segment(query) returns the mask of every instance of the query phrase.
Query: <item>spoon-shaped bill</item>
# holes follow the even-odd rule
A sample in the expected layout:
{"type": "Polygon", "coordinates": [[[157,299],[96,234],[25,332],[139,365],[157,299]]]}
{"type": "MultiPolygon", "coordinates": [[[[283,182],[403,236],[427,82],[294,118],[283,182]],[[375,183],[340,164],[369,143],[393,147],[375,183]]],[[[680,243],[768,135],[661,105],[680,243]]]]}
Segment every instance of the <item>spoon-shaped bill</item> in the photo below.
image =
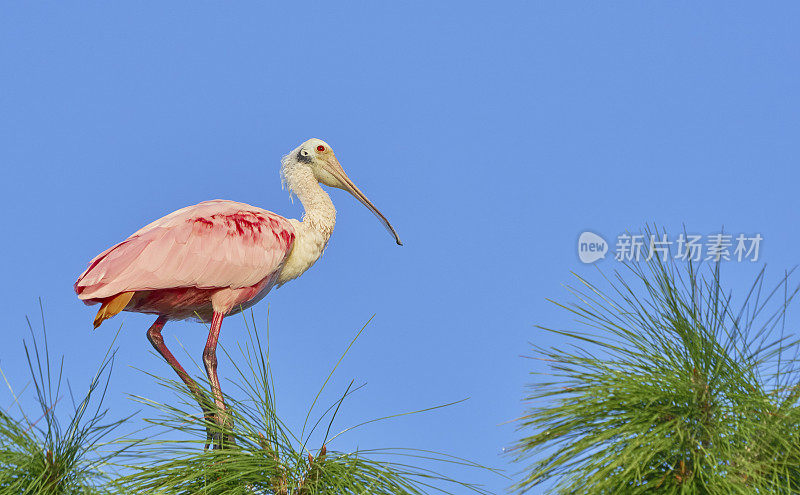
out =
{"type": "Polygon", "coordinates": [[[395,230],[386,218],[366,196],[348,177],[335,157],[330,157],[330,159],[325,161],[326,165],[326,171],[334,177],[340,184],[330,184],[350,193],[372,212],[375,216],[379,218],[385,227],[394,238],[398,245],[403,245],[395,230]]]}

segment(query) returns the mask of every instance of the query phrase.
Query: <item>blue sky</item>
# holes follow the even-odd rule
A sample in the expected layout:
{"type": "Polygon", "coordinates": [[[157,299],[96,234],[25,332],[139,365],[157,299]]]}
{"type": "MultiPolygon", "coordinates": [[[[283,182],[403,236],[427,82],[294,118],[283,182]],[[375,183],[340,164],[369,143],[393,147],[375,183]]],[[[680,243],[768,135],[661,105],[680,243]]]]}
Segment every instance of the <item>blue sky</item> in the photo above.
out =
{"type": "MultiPolygon", "coordinates": [[[[398,248],[372,215],[345,192],[331,192],[340,216],[324,258],[305,275],[269,295],[255,310],[258,321],[266,322],[268,305],[279,406],[287,419],[299,422],[321,383],[352,336],[373,314],[377,315],[335,375],[329,400],[352,379],[369,384],[341,409],[339,425],[469,397],[470,401],[441,411],[370,426],[343,439],[338,448],[400,446],[441,450],[516,472],[500,452],[519,436],[507,422],[522,414],[524,387],[539,364],[519,357],[529,353],[529,343],[558,344],[533,325],[570,326],[570,319],[544,298],[566,299],[570,272],[593,276],[594,268],[579,262],[575,243],[586,229],[611,239],[653,221],[675,235],[683,229],[704,234],[725,231],[763,235],[761,258],[776,276],[798,262],[797,192],[800,122],[799,4],[733,2],[503,2],[301,3],[271,7],[262,2],[5,3],[0,9],[0,164],[5,232],[1,250],[5,279],[0,292],[5,323],[0,365],[18,389],[27,382],[21,343],[27,332],[23,316],[38,314],[38,296],[44,300],[52,350],[66,355],[66,369],[76,389],[88,380],[121,323],[120,350],[108,404],[121,415],[137,408],[126,394],[170,399],[135,367],[167,375],[171,370],[154,355],[144,335],[153,317],[125,313],[91,333],[93,310],[78,303],[71,286],[90,258],[152,220],[181,207],[215,197],[243,201],[295,219],[303,213],[280,188],[279,157],[311,136],[328,140],[350,176],[393,223],[406,245],[398,248]]],[[[168,345],[180,341],[199,360],[206,331],[196,323],[169,323],[164,332],[168,345]]],[[[224,323],[221,342],[232,346],[244,333],[241,317],[224,323]]],[[[734,282],[755,272],[756,265],[730,265],[734,282]]],[[[474,478],[499,491],[510,482],[478,473],[474,478]]],[[[231,376],[230,362],[221,361],[219,374],[231,376]]],[[[607,258],[597,263],[605,271],[618,266],[607,258]]]]}

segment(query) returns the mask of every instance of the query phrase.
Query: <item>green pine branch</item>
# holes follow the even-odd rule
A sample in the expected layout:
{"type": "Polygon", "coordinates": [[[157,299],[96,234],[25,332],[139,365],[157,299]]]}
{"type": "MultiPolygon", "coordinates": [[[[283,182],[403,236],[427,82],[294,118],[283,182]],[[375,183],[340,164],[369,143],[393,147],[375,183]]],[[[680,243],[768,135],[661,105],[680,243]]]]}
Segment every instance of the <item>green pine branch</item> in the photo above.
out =
{"type": "MultiPolygon", "coordinates": [[[[16,392],[0,368],[0,372],[15,401],[0,413],[0,495],[103,495],[178,494],[185,495],[259,494],[270,495],[367,494],[387,495],[437,493],[490,493],[476,484],[459,481],[440,473],[438,468],[466,468],[499,474],[467,460],[441,453],[404,448],[381,448],[350,451],[336,450],[337,439],[367,424],[445,407],[450,404],[373,419],[347,428],[337,427],[336,416],[342,403],[361,387],[350,386],[323,412],[319,404],[329,380],[361,332],[357,334],[326,379],[314,399],[300,432],[292,431],[278,414],[268,348],[262,348],[252,315],[247,325],[248,339],[238,343],[236,356],[229,355],[236,371],[230,387],[235,393],[225,398],[232,421],[221,430],[222,437],[235,440],[223,449],[203,449],[208,424],[183,383],[148,374],[153,380],[174,392],[175,402],[159,403],[135,396],[155,417],[143,420],[149,425],[121,438],[109,438],[132,417],[108,421],[109,412],[103,405],[109,385],[114,355],[113,343],[85,392],[67,413],[63,411],[73,394],[63,375],[63,357],[57,364],[51,358],[43,321],[40,338],[31,326],[32,344],[24,343],[32,384],[16,392]],[[40,410],[31,415],[23,409],[20,394],[33,392],[40,410]]],[[[210,395],[208,382],[200,379],[206,394],[210,395]]]]}
{"type": "Polygon", "coordinates": [[[63,375],[63,357],[57,364],[51,360],[47,339],[47,335],[42,311],[41,335],[38,339],[29,319],[28,323],[32,343],[23,342],[32,383],[39,411],[33,415],[26,414],[19,404],[20,398],[8,381],[4,372],[0,372],[14,399],[12,407],[19,406],[19,415],[10,410],[0,410],[0,495],[34,494],[61,495],[84,495],[108,493],[106,486],[113,476],[109,469],[113,459],[129,447],[105,440],[130,418],[124,418],[112,421],[106,419],[108,412],[103,406],[115,355],[110,349],[102,360],[84,395],[75,401],[68,383],[63,375]],[[73,408],[66,415],[59,414],[71,400],[73,408]]]}
{"type": "Polygon", "coordinates": [[[550,484],[551,492],[576,494],[649,493],[680,494],[787,494],[800,492],[800,418],[798,374],[798,339],[785,331],[786,311],[799,289],[789,287],[789,273],[770,291],[765,291],[763,269],[734,310],[732,295],[722,286],[719,263],[698,269],[695,265],[658,258],[629,264],[609,278],[601,273],[597,284],[576,275],[577,283],[568,287],[575,302],[557,305],[575,317],[574,327],[564,330],[538,327],[566,339],[566,344],[552,348],[534,347],[534,357],[550,367],[530,387],[528,412],[518,423],[525,436],[515,448],[517,461],[528,463],[523,480],[515,488],[521,492],[550,484]]]}
{"type": "MultiPolygon", "coordinates": [[[[141,403],[158,411],[158,416],[149,422],[171,436],[140,441],[135,472],[116,481],[117,488],[127,493],[178,494],[254,494],[287,495],[338,494],[413,495],[427,493],[489,493],[478,485],[457,481],[432,469],[436,466],[465,466],[481,470],[486,470],[473,462],[440,453],[402,448],[341,451],[334,449],[337,437],[362,425],[357,425],[335,434],[335,418],[340,406],[353,392],[352,383],[313,423],[309,421],[330,378],[364,328],[360,330],[324,381],[309,410],[303,427],[299,433],[292,430],[278,415],[268,347],[263,348],[252,317],[247,322],[247,338],[238,342],[236,355],[227,354],[236,371],[231,383],[237,392],[225,397],[231,421],[223,427],[207,423],[186,387],[180,382],[151,375],[159,384],[173,390],[180,400],[178,404],[158,403],[142,397],[135,397],[141,403]],[[223,449],[204,449],[207,426],[219,429],[222,437],[234,439],[223,449]]],[[[361,423],[365,424],[424,411],[413,411],[361,423]]],[[[198,382],[210,396],[209,384],[201,377],[198,382]]],[[[446,404],[425,410],[453,405],[446,404]]]]}

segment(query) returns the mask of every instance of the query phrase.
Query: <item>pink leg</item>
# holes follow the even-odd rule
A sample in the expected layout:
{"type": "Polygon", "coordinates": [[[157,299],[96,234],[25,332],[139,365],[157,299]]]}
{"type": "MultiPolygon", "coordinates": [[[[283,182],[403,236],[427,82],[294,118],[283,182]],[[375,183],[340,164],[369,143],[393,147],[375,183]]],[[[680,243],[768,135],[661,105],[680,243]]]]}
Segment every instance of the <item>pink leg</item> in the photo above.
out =
{"type": "Polygon", "coordinates": [[[218,417],[217,421],[220,426],[223,426],[225,422],[224,414],[226,410],[217,373],[217,363],[216,350],[219,338],[222,321],[224,317],[222,313],[214,311],[210,331],[203,354],[204,365],[207,372],[214,396],[217,410],[221,412],[223,417],[218,417]]]}
{"type": "Polygon", "coordinates": [[[168,319],[164,316],[159,316],[147,332],[148,340],[167,362],[171,365],[178,375],[196,397],[203,397],[202,392],[194,380],[190,377],[165,344],[161,332],[168,319]]]}
{"type": "MultiPolygon", "coordinates": [[[[147,332],[148,339],[153,346],[175,371],[192,393],[203,411],[206,421],[211,421],[213,417],[212,409],[208,403],[205,395],[197,384],[188,374],[167,347],[164,342],[161,332],[168,318],[160,315],[147,332]]],[[[209,442],[212,437],[209,431],[209,442]]]]}

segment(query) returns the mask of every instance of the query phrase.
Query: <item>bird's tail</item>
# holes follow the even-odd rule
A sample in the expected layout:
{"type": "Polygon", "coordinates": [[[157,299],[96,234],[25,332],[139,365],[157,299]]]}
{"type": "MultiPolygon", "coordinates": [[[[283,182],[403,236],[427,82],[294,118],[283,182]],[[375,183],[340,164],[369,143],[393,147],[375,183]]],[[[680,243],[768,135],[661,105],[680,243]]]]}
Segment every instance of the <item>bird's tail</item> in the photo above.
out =
{"type": "Polygon", "coordinates": [[[103,302],[94,319],[94,327],[95,329],[100,326],[103,321],[114,316],[123,310],[130,301],[135,292],[130,290],[129,292],[123,292],[103,302]]]}

